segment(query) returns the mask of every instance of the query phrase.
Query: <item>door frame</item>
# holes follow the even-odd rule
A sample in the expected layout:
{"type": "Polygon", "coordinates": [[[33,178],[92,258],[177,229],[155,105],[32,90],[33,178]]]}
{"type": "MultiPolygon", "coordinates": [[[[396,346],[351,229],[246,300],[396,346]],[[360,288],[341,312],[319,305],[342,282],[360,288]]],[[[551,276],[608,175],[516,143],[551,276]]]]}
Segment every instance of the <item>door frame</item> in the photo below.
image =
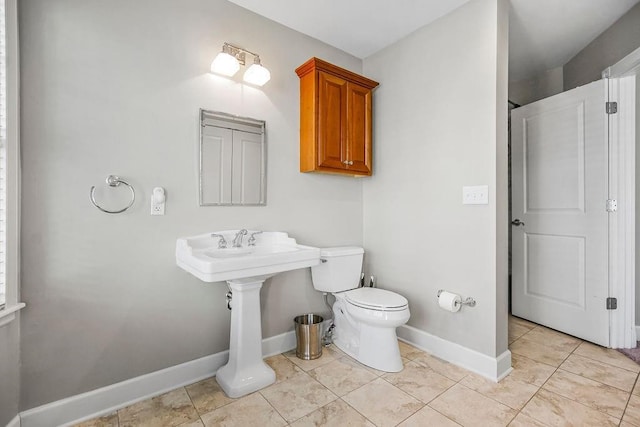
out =
{"type": "Polygon", "coordinates": [[[637,335],[635,321],[636,294],[635,289],[635,243],[636,163],[635,159],[636,147],[636,75],[640,75],[640,48],[602,72],[602,76],[607,82],[609,102],[618,102],[618,113],[608,115],[609,151],[609,199],[615,199],[618,203],[618,211],[609,215],[609,296],[617,298],[619,303],[617,309],[610,311],[610,347],[615,348],[636,348],[637,335]]]}

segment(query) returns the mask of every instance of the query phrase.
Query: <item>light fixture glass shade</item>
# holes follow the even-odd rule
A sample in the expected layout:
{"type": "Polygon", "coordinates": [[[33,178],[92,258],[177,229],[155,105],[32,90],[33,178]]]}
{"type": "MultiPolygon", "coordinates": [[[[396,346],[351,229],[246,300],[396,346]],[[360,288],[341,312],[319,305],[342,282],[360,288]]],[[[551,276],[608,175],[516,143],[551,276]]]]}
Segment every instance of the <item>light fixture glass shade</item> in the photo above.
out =
{"type": "Polygon", "coordinates": [[[243,77],[245,82],[258,86],[262,86],[269,81],[271,76],[269,70],[258,63],[254,63],[247,69],[243,77]]]}
{"type": "Polygon", "coordinates": [[[240,65],[237,59],[233,56],[229,54],[224,52],[220,52],[213,61],[211,65],[211,71],[215,73],[230,77],[234,75],[239,69],[240,65]]]}

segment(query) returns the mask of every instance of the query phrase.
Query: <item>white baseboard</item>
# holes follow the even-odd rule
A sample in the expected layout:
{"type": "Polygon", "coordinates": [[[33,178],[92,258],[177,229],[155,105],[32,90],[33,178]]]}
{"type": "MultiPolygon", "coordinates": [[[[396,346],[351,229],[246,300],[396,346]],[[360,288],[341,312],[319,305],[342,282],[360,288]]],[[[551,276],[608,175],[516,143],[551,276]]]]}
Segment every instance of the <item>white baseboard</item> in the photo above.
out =
{"type": "Polygon", "coordinates": [[[509,350],[494,358],[455,343],[443,339],[413,327],[407,325],[403,325],[398,328],[397,332],[400,339],[435,356],[487,378],[493,381],[499,381],[511,372],[511,354],[509,350]]]}
{"type": "Polygon", "coordinates": [[[637,339],[640,339],[640,326],[638,325],[635,326],[636,335],[637,339]]]}
{"type": "MultiPolygon", "coordinates": [[[[118,409],[192,383],[214,376],[218,369],[228,361],[228,350],[134,378],[85,393],[77,395],[31,409],[21,413],[16,425],[13,420],[8,427],[38,427],[67,426],[111,413],[118,409]]],[[[296,347],[296,339],[294,330],[262,340],[262,350],[265,357],[285,352],[296,347]]]]}
{"type": "Polygon", "coordinates": [[[21,427],[21,422],[20,417],[21,416],[17,415],[5,426],[8,427],[21,427]]]}

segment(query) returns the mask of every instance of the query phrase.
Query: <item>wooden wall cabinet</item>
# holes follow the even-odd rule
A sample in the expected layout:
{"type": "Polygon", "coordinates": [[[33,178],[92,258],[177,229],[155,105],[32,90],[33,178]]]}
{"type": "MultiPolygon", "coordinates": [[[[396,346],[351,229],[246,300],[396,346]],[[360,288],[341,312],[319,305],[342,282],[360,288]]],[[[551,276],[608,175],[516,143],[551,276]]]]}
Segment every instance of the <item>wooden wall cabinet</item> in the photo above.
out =
{"type": "Polygon", "coordinates": [[[300,172],[318,172],[365,176],[372,175],[372,91],[379,83],[316,58],[312,58],[295,70],[300,79],[300,172]]]}

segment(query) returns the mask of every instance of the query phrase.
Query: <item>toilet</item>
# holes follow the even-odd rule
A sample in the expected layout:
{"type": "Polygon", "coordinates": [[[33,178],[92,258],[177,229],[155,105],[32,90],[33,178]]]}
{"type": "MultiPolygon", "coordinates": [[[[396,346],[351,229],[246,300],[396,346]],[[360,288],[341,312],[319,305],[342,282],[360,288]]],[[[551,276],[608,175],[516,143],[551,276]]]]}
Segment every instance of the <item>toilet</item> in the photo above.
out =
{"type": "Polygon", "coordinates": [[[399,294],[386,290],[359,286],[364,250],[359,247],[333,247],[320,250],[321,263],[311,268],[313,285],[316,290],[325,293],[331,293],[336,300],[333,306],[334,324],[333,342],[341,350],[365,365],[385,372],[400,372],[403,368],[395,328],[406,323],[410,316],[407,299],[399,294]]]}

